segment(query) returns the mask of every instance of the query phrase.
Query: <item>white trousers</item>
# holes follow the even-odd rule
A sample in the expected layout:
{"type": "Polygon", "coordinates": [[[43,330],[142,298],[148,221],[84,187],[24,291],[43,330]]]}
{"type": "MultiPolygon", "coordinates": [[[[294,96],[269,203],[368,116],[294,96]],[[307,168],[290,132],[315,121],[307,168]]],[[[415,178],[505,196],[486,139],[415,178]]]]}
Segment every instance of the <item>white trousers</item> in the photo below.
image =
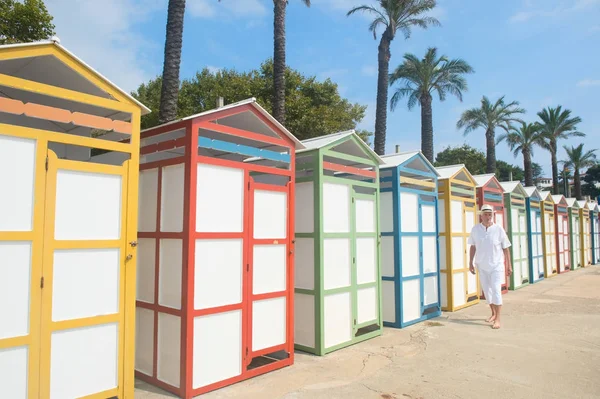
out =
{"type": "Polygon", "coordinates": [[[502,305],[502,297],[501,288],[502,284],[505,280],[505,271],[502,269],[498,270],[479,270],[479,276],[482,289],[483,293],[488,304],[502,305]]]}

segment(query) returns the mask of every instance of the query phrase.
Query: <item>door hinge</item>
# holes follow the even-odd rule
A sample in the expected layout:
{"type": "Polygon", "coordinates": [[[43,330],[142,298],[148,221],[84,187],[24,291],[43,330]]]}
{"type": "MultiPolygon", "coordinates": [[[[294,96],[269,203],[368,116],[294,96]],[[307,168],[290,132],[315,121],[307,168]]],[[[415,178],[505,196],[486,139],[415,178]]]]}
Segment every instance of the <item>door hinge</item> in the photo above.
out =
{"type": "Polygon", "coordinates": [[[248,182],[248,190],[250,190],[250,186],[251,186],[250,182],[248,182]]]}
{"type": "Polygon", "coordinates": [[[354,320],[354,324],[356,327],[357,322],[355,318],[354,320]]]}
{"type": "Polygon", "coordinates": [[[248,347],[246,347],[245,355],[247,358],[248,354],[248,347]]]}
{"type": "Polygon", "coordinates": [[[352,260],[353,264],[357,263],[356,262],[356,260],[354,256],[352,260]]]}
{"type": "Polygon", "coordinates": [[[40,288],[44,288],[44,277],[41,277],[40,286],[40,288]]]}
{"type": "Polygon", "coordinates": [[[246,266],[246,270],[249,271],[249,262],[246,266]]]}
{"type": "Polygon", "coordinates": [[[45,170],[48,171],[49,163],[49,158],[50,157],[46,156],[45,163],[45,170]]]}

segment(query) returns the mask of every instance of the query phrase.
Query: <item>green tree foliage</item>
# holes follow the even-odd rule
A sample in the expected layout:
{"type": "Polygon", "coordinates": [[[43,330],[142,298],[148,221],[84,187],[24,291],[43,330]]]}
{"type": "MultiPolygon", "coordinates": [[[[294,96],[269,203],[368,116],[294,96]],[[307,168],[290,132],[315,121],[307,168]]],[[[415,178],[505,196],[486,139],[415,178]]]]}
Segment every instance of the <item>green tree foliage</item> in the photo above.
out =
{"type": "MultiPolygon", "coordinates": [[[[320,83],[314,76],[308,77],[293,69],[286,67],[286,122],[285,126],[300,140],[355,128],[365,116],[366,106],[350,102],[340,96],[337,85],[328,79],[320,83]]],[[[273,60],[267,60],[257,69],[246,72],[224,69],[214,73],[205,68],[191,78],[182,80],[178,98],[178,110],[177,117],[180,118],[216,108],[218,97],[223,97],[225,105],[253,97],[269,112],[272,112],[273,74],[273,60]]],[[[160,100],[161,77],[157,78],[139,86],[132,95],[151,109],[152,113],[142,117],[142,129],[158,125],[158,112],[160,100]]],[[[356,130],[362,139],[370,145],[371,132],[356,130]]]]}
{"type": "Polygon", "coordinates": [[[533,162],[532,163],[532,173],[534,181],[534,183],[536,179],[543,177],[544,173],[543,169],[540,164],[533,162]]]}
{"type": "Polygon", "coordinates": [[[596,184],[600,183],[600,164],[595,164],[595,165],[588,168],[585,175],[583,181],[584,179],[585,184],[582,184],[582,194],[591,196],[593,200],[600,196],[600,189],[596,188],[596,184]]]}
{"type": "MultiPolygon", "coordinates": [[[[484,152],[472,147],[466,143],[461,146],[448,147],[437,154],[434,166],[443,166],[459,164],[464,164],[472,175],[482,174],[486,173],[486,156],[484,152]]],[[[495,174],[499,181],[509,181],[510,173],[512,171],[513,180],[521,181],[524,177],[524,172],[522,168],[508,163],[499,159],[496,163],[496,169],[495,174]]]]}
{"type": "Polygon", "coordinates": [[[55,27],[52,22],[53,18],[48,12],[42,0],[26,0],[22,1],[12,0],[0,0],[0,45],[36,41],[48,39],[55,34],[54,29],[55,27]]]}
{"type": "Polygon", "coordinates": [[[569,147],[563,146],[567,154],[567,159],[564,164],[566,168],[572,169],[574,174],[574,195],[578,200],[582,200],[581,177],[581,170],[584,168],[588,168],[596,165],[596,157],[595,153],[596,149],[590,150],[584,150],[584,144],[580,143],[577,147],[573,146],[569,147]]]}
{"type": "Polygon", "coordinates": [[[464,164],[471,174],[475,175],[485,173],[486,165],[486,158],[484,153],[466,144],[462,146],[448,147],[436,155],[434,166],[444,166],[458,164],[464,164]]]}
{"type": "Polygon", "coordinates": [[[511,173],[512,171],[512,181],[524,181],[524,170],[517,166],[513,165],[501,160],[496,160],[496,176],[500,182],[510,181],[511,173]]]}

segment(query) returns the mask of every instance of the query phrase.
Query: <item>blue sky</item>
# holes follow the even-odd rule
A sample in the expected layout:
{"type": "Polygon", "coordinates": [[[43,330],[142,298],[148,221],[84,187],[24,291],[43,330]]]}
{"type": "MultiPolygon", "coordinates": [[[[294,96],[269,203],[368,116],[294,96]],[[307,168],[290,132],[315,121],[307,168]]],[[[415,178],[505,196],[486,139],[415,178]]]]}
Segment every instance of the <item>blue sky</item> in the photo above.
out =
{"type": "MultiPolygon", "coordinates": [[[[583,119],[580,128],[588,137],[569,141],[569,146],[584,142],[587,148],[600,148],[600,106],[597,95],[600,83],[600,0],[438,0],[438,8],[432,13],[443,25],[426,30],[414,29],[410,40],[399,35],[392,43],[390,68],[397,67],[406,51],[422,57],[429,47],[437,47],[439,52],[451,58],[463,58],[473,66],[475,73],[467,77],[469,86],[462,103],[452,96],[442,103],[435,99],[433,105],[434,143],[436,153],[449,145],[459,145],[465,142],[485,151],[484,131],[475,131],[465,138],[454,126],[464,109],[478,106],[483,94],[494,100],[504,94],[509,101],[516,100],[527,110],[526,121],[537,121],[536,113],[544,107],[561,104],[583,119]]],[[[64,45],[128,92],[162,72],[167,0],[77,0],[78,8],[72,1],[46,0],[47,7],[54,17],[57,33],[64,45]]],[[[330,78],[339,85],[340,93],[348,99],[368,106],[367,115],[359,127],[374,130],[378,43],[367,30],[370,17],[359,15],[346,17],[346,12],[355,5],[375,3],[370,0],[313,0],[309,9],[299,0],[290,0],[287,19],[287,64],[307,75],[314,75],[321,79],[330,78]]],[[[181,72],[181,78],[189,77],[204,67],[249,70],[255,68],[273,53],[272,0],[187,0],[181,72]]],[[[418,107],[409,112],[402,102],[393,113],[388,111],[387,152],[392,152],[396,143],[405,151],[420,148],[420,111],[418,107]]],[[[538,148],[533,157],[550,176],[550,154],[538,148]]],[[[497,149],[498,158],[522,166],[521,156],[515,159],[503,143],[497,149]]],[[[565,157],[562,147],[558,159],[565,157]]]]}

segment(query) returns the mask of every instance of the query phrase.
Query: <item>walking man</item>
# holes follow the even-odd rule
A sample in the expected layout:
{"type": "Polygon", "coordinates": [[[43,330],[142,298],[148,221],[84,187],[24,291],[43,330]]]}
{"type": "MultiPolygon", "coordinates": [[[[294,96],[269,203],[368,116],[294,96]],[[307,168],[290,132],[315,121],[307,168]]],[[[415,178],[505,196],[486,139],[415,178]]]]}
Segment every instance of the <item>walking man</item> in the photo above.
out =
{"type": "Polygon", "coordinates": [[[472,228],[468,242],[471,246],[469,267],[470,273],[475,274],[475,266],[477,267],[483,292],[492,312],[492,316],[485,321],[493,323],[492,328],[496,329],[500,328],[500,318],[502,302],[501,286],[506,276],[512,275],[512,269],[508,247],[512,246],[504,229],[493,222],[494,210],[491,205],[485,204],[480,209],[481,222],[472,228]],[[505,259],[507,267],[505,271],[505,259]]]}

